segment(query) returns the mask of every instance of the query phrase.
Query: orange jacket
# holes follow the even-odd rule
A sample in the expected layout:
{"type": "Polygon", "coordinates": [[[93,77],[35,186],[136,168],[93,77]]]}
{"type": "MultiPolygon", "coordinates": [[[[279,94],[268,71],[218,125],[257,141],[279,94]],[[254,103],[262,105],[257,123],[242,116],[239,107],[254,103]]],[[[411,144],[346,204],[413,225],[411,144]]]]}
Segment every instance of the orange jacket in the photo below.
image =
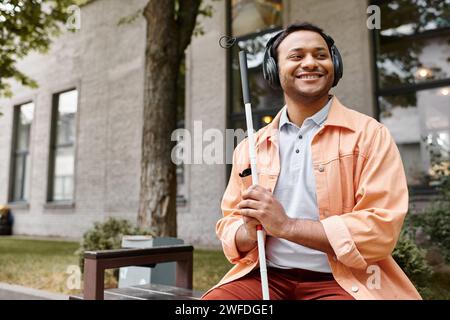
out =
{"type": "MultiPolygon", "coordinates": [[[[408,189],[400,154],[388,130],[381,124],[372,118],[345,107],[334,96],[327,120],[313,138],[311,143],[320,220],[335,254],[327,256],[335,279],[344,289],[357,299],[422,299],[413,285],[394,260],[391,255],[397,241],[408,207],[408,189]]],[[[236,248],[235,237],[238,228],[243,222],[236,208],[241,199],[241,193],[251,185],[251,175],[241,179],[238,173],[249,167],[248,142],[246,138],[236,148],[233,157],[233,166],[229,182],[223,197],[221,206],[224,217],[219,220],[216,226],[216,232],[222,244],[225,256],[235,265],[216,286],[238,279],[247,274],[258,265],[258,253],[256,248],[242,256],[236,248]]],[[[280,162],[278,148],[278,127],[281,111],[270,124],[257,132],[255,138],[259,184],[274,191],[280,169],[280,162]]]]}

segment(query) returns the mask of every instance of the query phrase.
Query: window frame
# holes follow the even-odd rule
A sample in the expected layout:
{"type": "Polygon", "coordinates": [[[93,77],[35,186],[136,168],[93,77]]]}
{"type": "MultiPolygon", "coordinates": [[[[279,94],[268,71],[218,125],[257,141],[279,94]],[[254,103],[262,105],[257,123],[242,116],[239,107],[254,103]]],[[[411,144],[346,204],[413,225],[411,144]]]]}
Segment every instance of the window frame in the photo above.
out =
{"type": "MultiPolygon", "coordinates": [[[[25,190],[26,174],[24,170],[21,179],[21,195],[20,199],[14,199],[15,194],[14,193],[17,169],[16,166],[16,160],[18,153],[23,157],[22,162],[22,170],[24,167],[24,159],[28,159],[30,165],[31,161],[31,138],[34,125],[34,116],[35,104],[34,100],[28,100],[18,104],[13,105],[12,133],[11,140],[10,161],[9,172],[8,199],[8,203],[17,204],[27,204],[30,200],[24,198],[25,190]],[[28,104],[33,104],[33,118],[30,125],[30,133],[27,149],[23,150],[17,151],[18,137],[19,124],[20,118],[21,107],[28,104]]],[[[30,172],[31,175],[31,169],[30,172]]]]}
{"type": "Polygon", "coordinates": [[[50,130],[48,166],[47,183],[47,191],[46,200],[47,204],[60,204],[72,207],[75,202],[76,194],[76,171],[77,163],[76,159],[77,157],[78,125],[78,118],[80,102],[80,90],[76,87],[70,87],[72,88],[57,92],[52,95],[52,100],[50,120],[50,130]],[[56,153],[59,147],[60,148],[73,147],[74,159],[73,189],[72,199],[62,200],[54,200],[54,187],[55,169],[56,153]],[[77,109],[75,117],[75,142],[56,146],[57,134],[57,124],[59,112],[59,96],[70,91],[77,91],[77,109]]]}

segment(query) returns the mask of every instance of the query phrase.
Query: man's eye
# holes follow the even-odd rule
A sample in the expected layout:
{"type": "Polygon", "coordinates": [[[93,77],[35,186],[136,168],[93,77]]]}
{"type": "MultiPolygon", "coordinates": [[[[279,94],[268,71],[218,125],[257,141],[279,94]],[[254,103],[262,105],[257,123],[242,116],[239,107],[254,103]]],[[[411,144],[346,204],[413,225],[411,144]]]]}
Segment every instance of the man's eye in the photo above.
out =
{"type": "Polygon", "coordinates": [[[303,57],[300,55],[293,55],[288,58],[292,59],[300,59],[303,57]]]}

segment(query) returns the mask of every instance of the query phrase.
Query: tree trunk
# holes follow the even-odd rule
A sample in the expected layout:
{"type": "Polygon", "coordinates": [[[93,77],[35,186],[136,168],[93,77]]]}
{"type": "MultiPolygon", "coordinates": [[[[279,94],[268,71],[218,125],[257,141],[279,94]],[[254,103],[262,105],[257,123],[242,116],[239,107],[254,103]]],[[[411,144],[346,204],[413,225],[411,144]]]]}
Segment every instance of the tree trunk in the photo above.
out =
{"type": "Polygon", "coordinates": [[[171,139],[171,134],[176,128],[177,82],[180,64],[194,27],[200,1],[188,0],[180,1],[178,15],[175,11],[175,0],[166,0],[162,1],[150,0],[144,10],[144,15],[147,21],[145,86],[144,101],[142,150],[139,211],[138,216],[138,223],[140,227],[153,229],[158,236],[177,236],[176,207],[176,168],[171,159],[171,151],[175,144],[171,139]]]}

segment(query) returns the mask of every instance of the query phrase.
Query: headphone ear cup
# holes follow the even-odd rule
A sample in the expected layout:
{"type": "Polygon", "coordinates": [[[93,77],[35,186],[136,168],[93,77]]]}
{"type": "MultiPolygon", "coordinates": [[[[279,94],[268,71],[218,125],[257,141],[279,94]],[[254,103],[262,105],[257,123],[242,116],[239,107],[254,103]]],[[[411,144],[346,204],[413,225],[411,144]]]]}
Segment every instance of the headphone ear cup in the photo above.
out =
{"type": "Polygon", "coordinates": [[[280,82],[277,64],[275,60],[271,57],[269,57],[266,61],[267,75],[267,79],[269,83],[273,88],[277,88],[280,87],[280,82]]]}
{"type": "Polygon", "coordinates": [[[265,50],[264,55],[262,66],[263,76],[264,78],[269,84],[272,88],[277,88],[281,87],[279,76],[278,67],[276,62],[271,53],[272,46],[276,40],[281,35],[283,31],[280,31],[267,42],[265,50]]]}
{"type": "Polygon", "coordinates": [[[268,64],[269,64],[268,59],[271,59],[266,56],[266,53],[265,53],[262,65],[263,77],[264,79],[270,83],[269,67],[268,64]]]}
{"type": "Polygon", "coordinates": [[[331,48],[332,56],[332,60],[334,68],[334,79],[332,87],[336,86],[343,75],[343,65],[342,58],[339,51],[335,45],[334,44],[331,48]]]}

